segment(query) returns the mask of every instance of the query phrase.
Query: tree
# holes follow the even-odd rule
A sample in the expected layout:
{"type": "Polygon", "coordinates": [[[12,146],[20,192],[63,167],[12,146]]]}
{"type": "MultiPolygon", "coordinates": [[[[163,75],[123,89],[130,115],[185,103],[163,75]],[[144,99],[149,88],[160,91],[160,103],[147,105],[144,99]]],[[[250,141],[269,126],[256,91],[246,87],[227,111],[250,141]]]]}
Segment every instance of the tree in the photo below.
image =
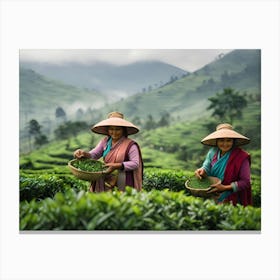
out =
{"type": "Polygon", "coordinates": [[[62,107],[57,107],[56,111],[55,112],[56,119],[58,123],[61,123],[66,122],[67,118],[66,119],[66,114],[62,107]]]}
{"type": "Polygon", "coordinates": [[[158,125],[159,127],[168,126],[170,122],[170,114],[168,112],[164,112],[164,114],[163,112],[160,121],[159,119],[158,125]]]}
{"type": "Polygon", "coordinates": [[[80,131],[82,131],[88,129],[88,124],[85,122],[73,122],[69,121],[59,126],[54,132],[56,139],[61,140],[68,140],[66,147],[69,147],[70,145],[70,138],[72,137],[76,137],[80,131]]]}
{"type": "Polygon", "coordinates": [[[242,112],[245,107],[247,107],[247,103],[246,94],[242,95],[230,88],[225,88],[222,93],[216,93],[216,95],[212,97],[208,98],[208,99],[211,103],[207,108],[207,110],[213,110],[212,116],[218,118],[220,122],[221,121],[227,121],[231,123],[232,124],[235,118],[242,118],[242,112]]]}
{"type": "Polygon", "coordinates": [[[48,143],[49,142],[47,136],[43,134],[39,134],[39,135],[35,137],[35,141],[34,143],[36,147],[39,147],[43,145],[48,143]]]}
{"type": "Polygon", "coordinates": [[[48,143],[48,141],[47,137],[43,134],[41,133],[41,129],[42,127],[38,122],[37,120],[33,119],[29,121],[28,125],[29,143],[29,149],[31,152],[31,139],[32,135],[35,139],[34,142],[35,147],[38,147],[46,143],[48,143]]]}
{"type": "Polygon", "coordinates": [[[145,124],[145,129],[148,130],[152,130],[152,129],[156,128],[156,122],[154,120],[152,115],[150,113],[148,116],[148,119],[145,124]]]}
{"type": "Polygon", "coordinates": [[[40,131],[41,127],[37,121],[38,120],[33,119],[28,122],[28,137],[29,147],[29,151],[33,150],[32,149],[31,142],[31,138],[34,137],[35,137],[40,134],[40,131]]]}
{"type": "Polygon", "coordinates": [[[30,135],[35,135],[40,134],[40,132],[41,126],[39,124],[37,120],[33,119],[29,121],[28,126],[28,131],[30,135]]]}

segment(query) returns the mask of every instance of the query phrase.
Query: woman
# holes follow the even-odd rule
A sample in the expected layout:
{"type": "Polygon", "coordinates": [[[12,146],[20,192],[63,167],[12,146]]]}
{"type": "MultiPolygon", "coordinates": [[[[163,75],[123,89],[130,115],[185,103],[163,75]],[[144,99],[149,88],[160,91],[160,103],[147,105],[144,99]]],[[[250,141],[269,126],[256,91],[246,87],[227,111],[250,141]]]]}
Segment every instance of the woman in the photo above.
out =
{"type": "Polygon", "coordinates": [[[226,202],[231,202],[234,206],[238,203],[245,206],[252,205],[252,195],[250,179],[250,155],[238,146],[244,145],[249,143],[250,139],[234,131],[232,125],[224,123],[217,126],[216,131],[210,134],[200,141],[203,145],[213,146],[209,151],[201,168],[197,169],[195,172],[196,177],[200,178],[207,176],[212,176],[217,177],[221,180],[221,184],[214,185],[212,190],[210,192],[219,194],[218,201],[219,203],[226,202]]]}
{"type": "Polygon", "coordinates": [[[79,149],[74,152],[74,158],[91,158],[97,160],[102,157],[108,169],[106,171],[106,176],[91,184],[90,189],[91,192],[101,192],[111,190],[112,188],[117,186],[119,190],[124,190],[126,186],[130,186],[140,191],[142,189],[143,171],[143,165],[140,147],[136,142],[126,137],[129,135],[136,134],[139,130],[135,125],[125,120],[123,114],[119,112],[113,112],[108,115],[108,118],[94,125],[91,129],[94,133],[103,134],[107,136],[101,140],[95,148],[88,152],[79,149]]]}

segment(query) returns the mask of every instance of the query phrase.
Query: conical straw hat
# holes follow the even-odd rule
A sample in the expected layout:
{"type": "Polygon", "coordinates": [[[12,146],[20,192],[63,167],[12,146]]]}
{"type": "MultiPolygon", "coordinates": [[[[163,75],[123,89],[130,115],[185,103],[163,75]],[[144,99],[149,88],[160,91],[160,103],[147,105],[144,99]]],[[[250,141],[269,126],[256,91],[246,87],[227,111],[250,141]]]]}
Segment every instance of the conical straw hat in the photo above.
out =
{"type": "Polygon", "coordinates": [[[238,146],[244,145],[249,143],[250,141],[250,139],[233,130],[233,128],[230,124],[224,123],[225,124],[220,124],[216,127],[216,131],[210,134],[203,139],[201,141],[202,144],[212,146],[216,146],[216,140],[220,138],[231,138],[235,140],[235,145],[238,146]]]}
{"type": "Polygon", "coordinates": [[[136,134],[139,130],[140,129],[130,122],[124,119],[124,117],[122,113],[118,112],[113,112],[108,115],[108,118],[102,121],[101,121],[92,127],[91,130],[96,133],[101,134],[108,135],[108,127],[111,126],[117,126],[126,127],[127,129],[127,135],[136,134]]]}

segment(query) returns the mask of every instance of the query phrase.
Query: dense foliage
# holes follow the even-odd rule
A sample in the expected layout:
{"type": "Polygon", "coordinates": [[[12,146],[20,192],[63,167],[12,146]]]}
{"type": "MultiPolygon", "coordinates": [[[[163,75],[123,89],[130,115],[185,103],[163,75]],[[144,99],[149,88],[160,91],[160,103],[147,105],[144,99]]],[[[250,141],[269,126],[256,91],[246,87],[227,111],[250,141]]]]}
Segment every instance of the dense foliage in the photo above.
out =
{"type": "MultiPolygon", "coordinates": [[[[38,200],[54,196],[56,192],[63,192],[67,189],[71,188],[77,190],[87,190],[89,183],[78,179],[74,176],[62,174],[63,175],[45,175],[27,174],[21,171],[20,180],[20,201],[36,199],[38,200]]],[[[189,194],[185,186],[185,181],[189,178],[191,173],[187,172],[170,170],[146,169],[144,173],[143,189],[147,191],[156,190],[162,190],[166,189],[177,192],[184,191],[187,196],[189,194]]],[[[252,175],[253,206],[257,207],[261,207],[261,183],[259,177],[252,175]]]]}
{"type": "MultiPolygon", "coordinates": [[[[77,230],[81,229],[104,230],[235,230],[259,230],[261,221],[261,154],[258,139],[251,137],[253,145],[248,147],[251,155],[253,207],[234,207],[230,205],[218,205],[210,200],[204,200],[193,197],[185,187],[185,182],[201,164],[207,151],[207,147],[202,146],[197,139],[201,139],[209,130],[213,130],[214,122],[209,119],[208,121],[203,120],[197,130],[197,122],[193,123],[184,122],[168,127],[159,128],[152,131],[145,131],[136,136],[136,141],[141,145],[144,162],[144,171],[143,192],[135,194],[132,190],[124,194],[116,192],[95,195],[87,192],[89,183],[76,178],[71,174],[67,164],[73,157],[73,151],[79,147],[88,150],[95,145],[101,138],[88,133],[81,133],[64,140],[55,141],[29,154],[20,156],[20,230],[55,230],[66,229],[77,230]]],[[[245,135],[250,132],[257,136],[258,130],[255,119],[256,115],[248,112],[256,112],[256,110],[244,111],[244,118],[239,127],[245,131],[245,135]]]]}
{"type": "Polygon", "coordinates": [[[21,173],[19,183],[20,181],[20,201],[29,201],[34,200],[38,201],[49,197],[53,198],[58,191],[63,193],[67,190],[72,189],[78,191],[87,189],[86,183],[80,180],[79,180],[72,176],[63,175],[57,176],[59,175],[33,175],[21,173]]]}
{"type": "Polygon", "coordinates": [[[108,193],[95,194],[82,191],[77,193],[73,190],[69,190],[65,193],[56,193],[54,199],[48,198],[36,203],[35,200],[22,202],[20,206],[20,230],[150,230],[156,231],[167,230],[260,230],[261,224],[261,210],[258,208],[227,205],[218,205],[210,200],[203,200],[186,195],[182,192],[159,191],[155,190],[148,192],[144,191],[140,192],[127,187],[126,192],[115,191],[108,193]]]}
{"type": "Polygon", "coordinates": [[[102,194],[92,194],[87,192],[89,183],[78,179],[72,175],[66,165],[70,154],[51,149],[52,153],[45,154],[40,151],[36,160],[36,154],[22,159],[20,175],[20,230],[51,230],[68,229],[77,230],[81,229],[124,230],[239,230],[260,230],[261,187],[259,175],[252,175],[252,186],[254,207],[234,207],[230,205],[217,205],[212,200],[208,201],[193,197],[185,187],[185,181],[193,175],[193,171],[188,171],[172,169],[152,168],[144,168],[143,192],[137,193],[130,189],[125,195],[116,191],[102,194]]]}
{"type": "Polygon", "coordinates": [[[241,95],[239,92],[235,92],[233,89],[229,88],[225,88],[222,93],[216,93],[216,95],[209,98],[208,98],[211,103],[207,108],[208,109],[213,109],[212,116],[217,116],[219,120],[226,120],[230,123],[234,123],[232,122],[237,118],[241,118],[243,114],[243,110],[246,106],[247,108],[247,103],[246,94],[241,95]]]}

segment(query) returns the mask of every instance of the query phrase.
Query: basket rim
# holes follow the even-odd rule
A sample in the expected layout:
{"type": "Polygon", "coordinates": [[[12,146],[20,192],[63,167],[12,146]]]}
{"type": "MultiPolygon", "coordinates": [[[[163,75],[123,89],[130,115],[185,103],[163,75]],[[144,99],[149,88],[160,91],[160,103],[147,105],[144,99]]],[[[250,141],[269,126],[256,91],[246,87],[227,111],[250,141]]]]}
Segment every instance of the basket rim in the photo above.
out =
{"type": "Polygon", "coordinates": [[[190,190],[195,191],[203,191],[207,192],[207,191],[211,190],[211,187],[200,189],[202,188],[193,188],[188,186],[187,183],[188,182],[191,180],[187,180],[185,183],[185,187],[190,190]]]}
{"type": "MultiPolygon", "coordinates": [[[[193,191],[201,191],[206,192],[212,189],[210,188],[212,187],[204,188],[193,188],[189,186],[188,187],[188,183],[190,180],[189,178],[187,181],[186,179],[185,186],[186,188],[193,191]]],[[[208,176],[205,178],[216,178],[218,179],[217,182],[218,183],[222,181],[217,177],[213,176],[208,176]]]]}
{"type": "MultiPolygon", "coordinates": [[[[105,174],[104,171],[97,171],[93,172],[91,171],[87,171],[81,170],[73,166],[72,163],[75,161],[80,160],[82,159],[73,159],[68,162],[68,166],[72,169],[78,172],[86,175],[99,174],[105,174]]],[[[97,160],[91,159],[93,161],[97,162],[97,160]]]]}

